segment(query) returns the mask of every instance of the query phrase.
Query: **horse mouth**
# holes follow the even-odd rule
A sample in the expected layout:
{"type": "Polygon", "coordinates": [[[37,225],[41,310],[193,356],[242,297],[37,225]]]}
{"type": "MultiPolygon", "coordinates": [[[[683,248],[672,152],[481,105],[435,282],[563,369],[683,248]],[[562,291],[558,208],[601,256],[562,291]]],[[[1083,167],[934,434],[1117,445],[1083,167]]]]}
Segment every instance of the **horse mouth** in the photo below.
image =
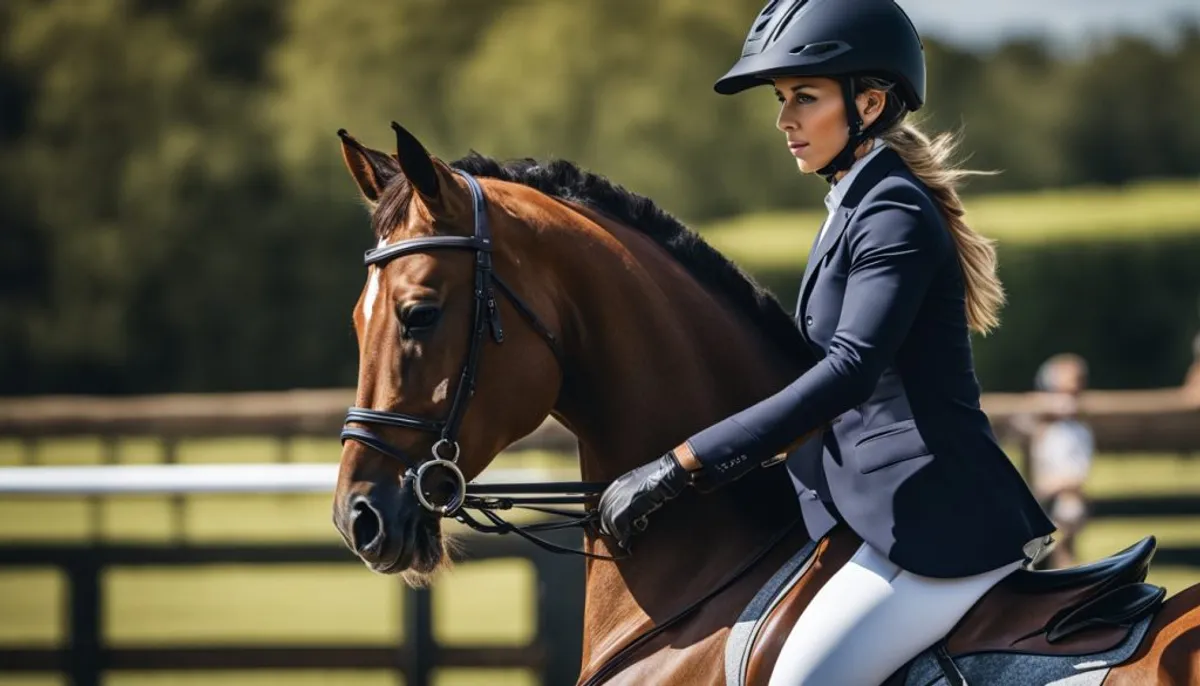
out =
{"type": "Polygon", "coordinates": [[[374,572],[387,575],[404,574],[416,577],[424,577],[436,571],[444,559],[445,548],[438,520],[428,517],[419,517],[417,522],[404,538],[405,543],[397,547],[395,554],[390,560],[382,560],[367,565],[374,572]]]}

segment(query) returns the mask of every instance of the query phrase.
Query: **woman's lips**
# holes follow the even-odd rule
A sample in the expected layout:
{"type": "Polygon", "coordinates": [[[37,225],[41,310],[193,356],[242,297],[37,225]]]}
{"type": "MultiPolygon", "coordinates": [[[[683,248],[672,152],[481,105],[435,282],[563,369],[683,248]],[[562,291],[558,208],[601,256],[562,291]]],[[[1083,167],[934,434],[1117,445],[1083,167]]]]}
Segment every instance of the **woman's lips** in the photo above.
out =
{"type": "Polygon", "coordinates": [[[802,152],[808,147],[808,143],[790,142],[788,144],[789,151],[795,156],[799,157],[802,152]]]}

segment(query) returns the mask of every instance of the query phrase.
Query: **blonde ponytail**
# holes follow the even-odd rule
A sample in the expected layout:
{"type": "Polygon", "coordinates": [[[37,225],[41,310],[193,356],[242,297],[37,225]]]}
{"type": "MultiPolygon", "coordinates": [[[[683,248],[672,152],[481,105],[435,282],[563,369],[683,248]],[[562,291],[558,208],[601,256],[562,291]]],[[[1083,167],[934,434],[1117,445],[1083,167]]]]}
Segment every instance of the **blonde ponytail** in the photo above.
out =
{"type": "Polygon", "coordinates": [[[913,125],[905,122],[893,127],[881,136],[888,146],[897,152],[912,172],[931,192],[948,226],[956,246],[965,284],[967,324],[975,332],[986,334],[999,325],[999,312],[1005,301],[1004,289],[996,273],[997,261],[995,242],[972,229],[963,219],[965,210],[957,191],[960,181],[966,177],[991,173],[956,168],[950,157],[960,141],[952,133],[943,133],[931,139],[913,125]]]}
{"type": "Polygon", "coordinates": [[[912,124],[904,121],[905,109],[895,90],[895,83],[887,78],[875,75],[862,75],[854,79],[856,92],[874,89],[886,93],[886,105],[878,123],[886,129],[879,137],[902,158],[910,170],[931,192],[948,226],[956,246],[965,285],[966,314],[969,329],[985,335],[999,325],[999,311],[1005,303],[1004,289],[996,273],[997,261],[995,242],[972,229],[963,220],[965,210],[957,191],[960,182],[968,176],[991,175],[996,172],[968,170],[957,167],[951,158],[960,141],[952,133],[942,133],[931,139],[912,124]]]}

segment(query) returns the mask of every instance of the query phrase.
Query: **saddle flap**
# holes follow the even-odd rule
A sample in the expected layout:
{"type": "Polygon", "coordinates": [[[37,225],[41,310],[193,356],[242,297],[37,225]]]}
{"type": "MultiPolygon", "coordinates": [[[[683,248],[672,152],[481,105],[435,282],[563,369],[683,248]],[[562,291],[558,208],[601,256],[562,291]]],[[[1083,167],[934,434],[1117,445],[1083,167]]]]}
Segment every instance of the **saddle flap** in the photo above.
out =
{"type": "Polygon", "coordinates": [[[860,539],[844,525],[839,525],[818,542],[809,542],[768,581],[747,607],[731,631],[726,646],[726,683],[730,686],[766,683],[785,641],[801,612],[830,577],[850,559],[861,543],[860,539]]]}
{"type": "Polygon", "coordinates": [[[1127,626],[1116,624],[1096,625],[1097,630],[1083,633],[1065,623],[1073,615],[1077,620],[1094,615],[1096,611],[1118,607],[1121,599],[1131,600],[1137,590],[1123,591],[1106,604],[1095,606],[1096,610],[1076,613],[1111,592],[1142,583],[1155,548],[1155,538],[1149,537],[1110,557],[1090,564],[1062,570],[1040,571],[1018,570],[995,586],[970,610],[948,636],[947,643],[950,654],[955,656],[992,651],[1040,654],[1081,654],[1110,648],[1120,642],[1128,631],[1127,626]],[[1049,640],[1048,631],[1061,626],[1054,642],[1049,640]]]}
{"type": "Polygon", "coordinates": [[[1051,625],[1046,633],[1046,640],[1052,644],[1057,644],[1079,632],[1089,629],[1104,627],[1118,627],[1127,628],[1159,606],[1166,594],[1166,589],[1146,583],[1135,583],[1107,591],[1073,609],[1051,625]]]}

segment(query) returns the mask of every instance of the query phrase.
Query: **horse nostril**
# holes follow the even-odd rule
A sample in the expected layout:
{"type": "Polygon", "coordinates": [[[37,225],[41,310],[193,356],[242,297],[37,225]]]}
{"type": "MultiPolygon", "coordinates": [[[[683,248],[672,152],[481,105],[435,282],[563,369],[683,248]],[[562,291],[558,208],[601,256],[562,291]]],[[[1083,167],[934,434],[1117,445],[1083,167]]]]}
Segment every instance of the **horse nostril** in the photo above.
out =
{"type": "Polygon", "coordinates": [[[365,498],[355,500],[353,505],[352,524],[353,543],[356,551],[362,553],[370,549],[378,551],[382,538],[382,525],[380,516],[365,498]]]}

